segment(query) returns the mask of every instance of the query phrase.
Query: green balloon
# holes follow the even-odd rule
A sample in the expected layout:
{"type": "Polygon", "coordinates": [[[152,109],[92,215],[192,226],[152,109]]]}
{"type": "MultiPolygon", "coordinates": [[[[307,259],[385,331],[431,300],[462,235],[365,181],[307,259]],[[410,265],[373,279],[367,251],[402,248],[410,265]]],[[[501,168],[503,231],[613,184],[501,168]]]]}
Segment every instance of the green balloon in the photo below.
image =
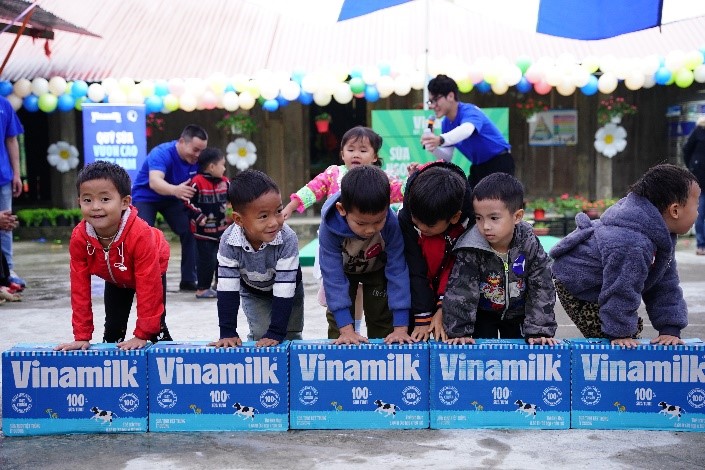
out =
{"type": "Polygon", "coordinates": [[[676,73],[675,80],[676,85],[681,88],[686,88],[693,84],[694,79],[694,75],[692,71],[685,68],[682,68],[676,73]]]}
{"type": "Polygon", "coordinates": [[[531,65],[532,61],[531,58],[524,56],[517,58],[516,63],[517,67],[519,67],[523,75],[526,72],[531,65]]]}
{"type": "Polygon", "coordinates": [[[46,93],[39,97],[38,104],[39,109],[44,112],[47,113],[53,112],[57,106],[58,100],[57,96],[50,93],[46,93]]]}
{"type": "Polygon", "coordinates": [[[354,77],[350,79],[349,85],[351,90],[354,94],[361,93],[365,91],[365,82],[359,77],[354,77]]]}

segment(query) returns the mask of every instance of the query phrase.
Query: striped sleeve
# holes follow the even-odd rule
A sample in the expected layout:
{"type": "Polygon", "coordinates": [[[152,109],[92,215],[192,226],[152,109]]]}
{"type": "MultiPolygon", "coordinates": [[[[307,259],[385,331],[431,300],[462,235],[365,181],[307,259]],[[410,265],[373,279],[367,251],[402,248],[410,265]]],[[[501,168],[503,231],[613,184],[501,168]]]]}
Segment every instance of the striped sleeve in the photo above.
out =
{"type": "Polygon", "coordinates": [[[218,297],[217,304],[220,332],[220,338],[226,338],[237,337],[237,317],[240,301],[240,297],[239,293],[240,287],[240,264],[236,254],[236,248],[226,243],[227,236],[222,238],[217,256],[218,262],[218,278],[217,291],[218,297]]]}
{"type": "Polygon", "coordinates": [[[288,322],[291,315],[299,268],[298,240],[294,231],[286,226],[282,231],[283,242],[278,248],[274,283],[273,288],[272,313],[270,325],[263,337],[282,341],[286,335],[288,322]]]}

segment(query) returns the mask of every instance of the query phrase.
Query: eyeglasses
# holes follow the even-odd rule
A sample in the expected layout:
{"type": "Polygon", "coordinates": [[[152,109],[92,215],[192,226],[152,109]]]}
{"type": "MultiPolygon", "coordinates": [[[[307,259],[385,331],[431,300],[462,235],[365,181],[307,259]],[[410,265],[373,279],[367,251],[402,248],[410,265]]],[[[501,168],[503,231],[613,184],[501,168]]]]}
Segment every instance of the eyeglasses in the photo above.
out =
{"type": "Polygon", "coordinates": [[[444,98],[444,96],[442,95],[441,96],[437,96],[430,99],[425,103],[429,106],[435,106],[440,99],[444,98]]]}

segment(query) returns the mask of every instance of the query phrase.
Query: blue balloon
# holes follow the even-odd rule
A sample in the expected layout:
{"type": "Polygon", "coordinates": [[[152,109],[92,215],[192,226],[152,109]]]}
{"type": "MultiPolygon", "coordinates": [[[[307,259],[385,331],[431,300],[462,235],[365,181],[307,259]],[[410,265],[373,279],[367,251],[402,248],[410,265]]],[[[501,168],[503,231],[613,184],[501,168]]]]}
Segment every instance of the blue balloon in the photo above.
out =
{"type": "Polygon", "coordinates": [[[670,81],[672,74],[670,70],[665,67],[661,66],[657,70],[654,75],[654,79],[657,84],[662,85],[666,85],[670,81]]]}
{"type": "Polygon", "coordinates": [[[584,95],[589,96],[594,95],[598,90],[598,79],[594,75],[590,75],[589,80],[587,84],[580,88],[581,91],[584,95]]]}
{"type": "Polygon", "coordinates": [[[234,86],[230,83],[228,83],[225,88],[224,91],[225,92],[235,92],[236,90],[234,86]]]}
{"type": "Polygon", "coordinates": [[[289,103],[290,102],[280,95],[279,94],[276,98],[276,101],[279,103],[279,107],[284,107],[288,105],[289,103]]]}
{"type": "Polygon", "coordinates": [[[155,82],[154,87],[154,94],[157,96],[161,97],[165,96],[170,93],[169,92],[168,85],[167,81],[163,80],[159,80],[155,82]]]}
{"type": "Polygon", "coordinates": [[[32,112],[36,112],[39,110],[38,101],[38,97],[32,94],[30,94],[23,99],[23,106],[27,111],[32,112]]]}
{"type": "Polygon", "coordinates": [[[532,85],[526,78],[522,76],[522,77],[516,86],[517,90],[522,93],[527,93],[531,91],[532,89],[532,85]]]}
{"type": "Polygon", "coordinates": [[[298,99],[299,102],[305,105],[310,105],[313,101],[313,95],[303,90],[301,90],[298,99]]]}
{"type": "Polygon", "coordinates": [[[367,85],[365,89],[364,95],[366,100],[370,102],[374,102],[378,101],[380,97],[379,92],[375,86],[373,85],[367,85]]]}
{"type": "Polygon", "coordinates": [[[145,109],[146,113],[153,113],[160,112],[164,104],[163,100],[160,96],[155,95],[145,98],[145,109]]]}
{"type": "Polygon", "coordinates": [[[490,84],[483,80],[481,81],[475,85],[475,89],[484,94],[490,92],[491,88],[490,84]]]}
{"type": "Polygon", "coordinates": [[[389,64],[385,63],[380,63],[378,66],[380,73],[380,75],[384,76],[386,75],[390,75],[391,71],[391,67],[389,64]]]}
{"type": "Polygon", "coordinates": [[[292,72],[291,76],[291,80],[295,82],[300,85],[302,81],[305,76],[305,72],[301,70],[296,70],[292,72]]]}
{"type": "Polygon", "coordinates": [[[76,99],[70,94],[63,94],[58,97],[57,104],[57,109],[62,112],[66,112],[70,111],[74,109],[76,99]]]}
{"type": "Polygon", "coordinates": [[[82,80],[77,80],[72,83],[71,89],[71,95],[74,99],[86,96],[88,90],[88,86],[86,82],[82,80]]]}
{"type": "Polygon", "coordinates": [[[268,99],[270,100],[265,100],[263,104],[262,105],[263,109],[267,111],[272,112],[276,111],[279,107],[279,102],[275,99],[268,99]]]}
{"type": "Polygon", "coordinates": [[[351,70],[349,75],[350,75],[351,78],[361,78],[362,76],[362,70],[358,68],[355,68],[351,70]]]}
{"type": "Polygon", "coordinates": [[[13,91],[13,85],[8,81],[0,81],[0,95],[5,96],[6,96],[10,95],[13,91]]]}

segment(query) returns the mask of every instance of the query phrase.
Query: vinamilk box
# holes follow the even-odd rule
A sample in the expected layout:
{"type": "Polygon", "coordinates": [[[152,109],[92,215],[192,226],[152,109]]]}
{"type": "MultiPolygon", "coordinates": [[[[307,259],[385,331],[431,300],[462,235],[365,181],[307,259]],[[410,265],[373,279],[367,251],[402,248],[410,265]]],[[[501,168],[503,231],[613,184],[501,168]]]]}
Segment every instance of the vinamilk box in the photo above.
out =
{"type": "Polygon", "coordinates": [[[290,349],[290,425],[292,429],[413,429],[428,428],[428,388],[429,365],[428,344],[424,342],[407,345],[387,345],[381,340],[372,340],[367,344],[344,346],[334,346],[330,340],[306,340],[292,342],[290,349]]]}
{"type": "Polygon", "coordinates": [[[149,368],[149,429],[153,432],[194,431],[286,431],[288,427],[288,371],[287,342],[271,347],[256,348],[254,342],[246,342],[239,348],[218,348],[207,346],[207,342],[159,342],[151,348],[148,356],[149,368]]]}
{"type": "Polygon", "coordinates": [[[56,344],[20,343],[2,353],[3,374],[2,392],[3,412],[3,432],[9,436],[22,436],[46,434],[83,433],[147,432],[147,370],[146,349],[127,351],[119,350],[115,344],[92,344],[89,350],[81,351],[53,351],[56,344]]]}
{"type": "Polygon", "coordinates": [[[475,345],[451,345],[435,342],[430,343],[431,375],[430,406],[430,427],[436,429],[467,428],[568,429],[570,424],[570,348],[565,342],[555,346],[528,346],[524,340],[487,340],[477,339],[475,345]]]}
{"type": "Polygon", "coordinates": [[[651,345],[649,339],[642,339],[638,347],[629,349],[610,345],[608,339],[571,339],[572,353],[572,405],[571,428],[609,429],[636,429],[686,431],[705,431],[705,344],[698,339],[685,340],[686,345],[672,346],[651,345]]]}

